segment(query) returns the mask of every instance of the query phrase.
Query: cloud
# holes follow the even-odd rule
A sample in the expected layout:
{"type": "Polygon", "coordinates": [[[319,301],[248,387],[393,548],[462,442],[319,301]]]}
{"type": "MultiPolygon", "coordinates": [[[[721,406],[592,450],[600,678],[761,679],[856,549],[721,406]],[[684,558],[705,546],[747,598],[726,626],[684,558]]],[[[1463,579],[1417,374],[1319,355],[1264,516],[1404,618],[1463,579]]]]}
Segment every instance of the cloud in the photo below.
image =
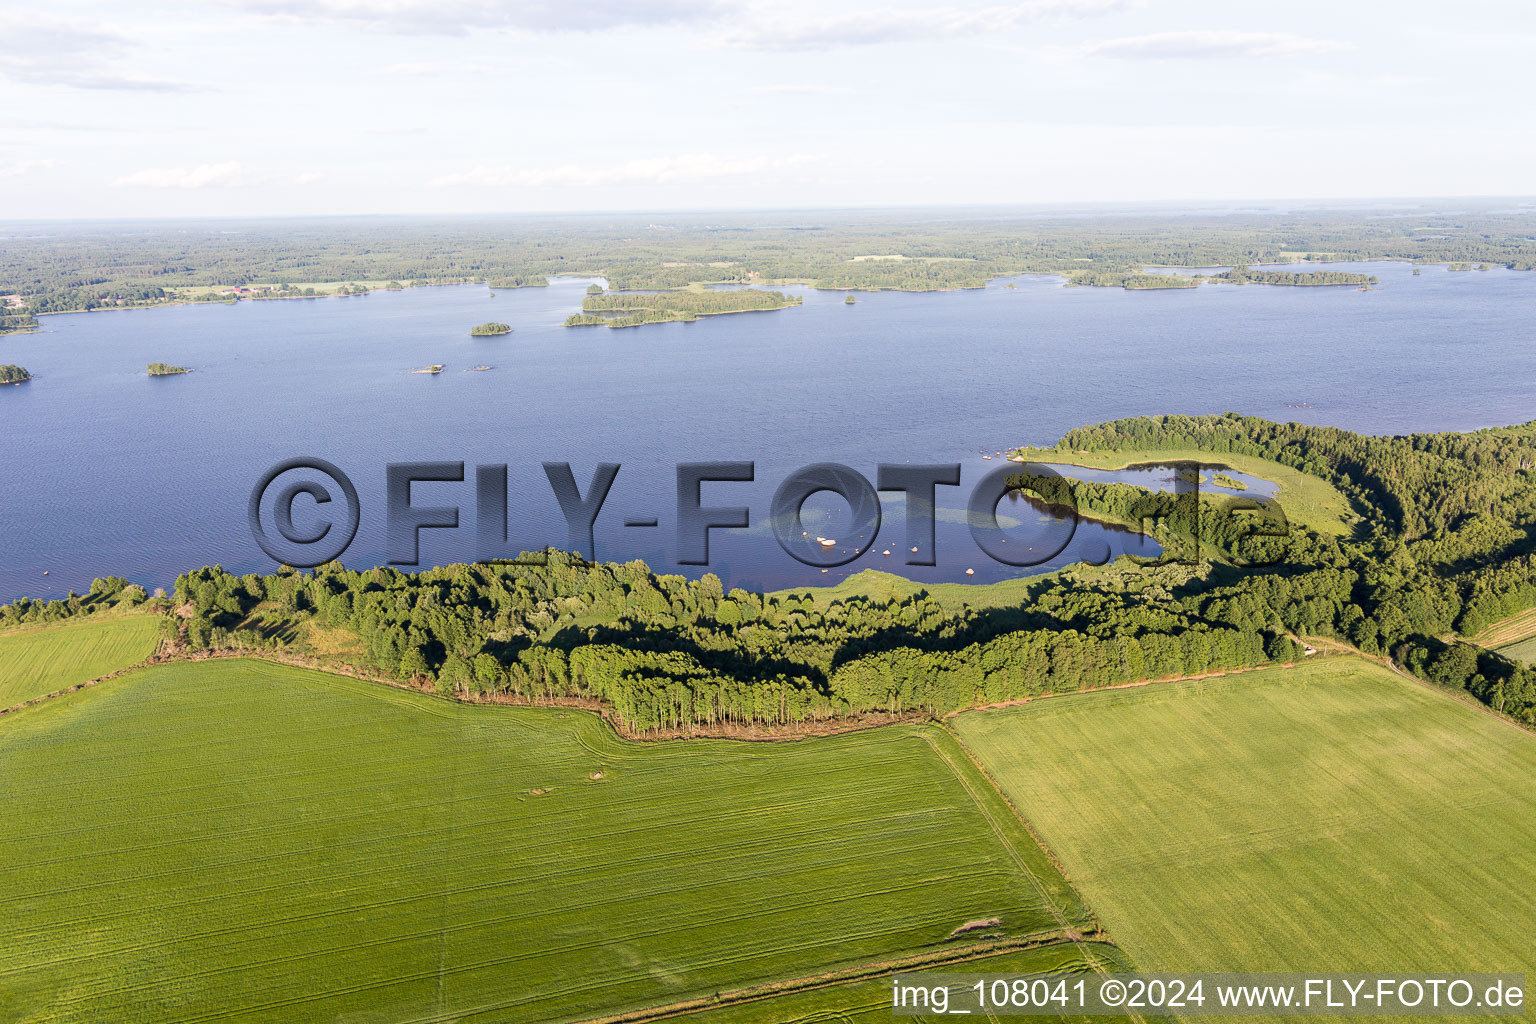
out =
{"type": "Polygon", "coordinates": [[[605,167],[570,164],[542,169],[478,166],[464,172],[446,175],[432,180],[430,184],[437,187],[471,186],[543,188],[666,184],[742,176],[784,170],[811,162],[815,159],[805,153],[776,158],[725,158],[709,154],[686,154],[681,156],[633,160],[605,167]]]}
{"type": "Polygon", "coordinates": [[[785,18],[772,22],[763,21],[730,28],[715,39],[716,45],[728,48],[777,51],[822,50],[844,47],[909,42],[926,42],[975,36],[1052,18],[1094,16],[1138,6],[1140,0],[1025,0],[1021,3],[971,9],[944,7],[909,10],[890,9],[857,11],[820,18],[785,18]]]}
{"type": "Polygon", "coordinates": [[[47,169],[56,166],[56,162],[50,159],[19,159],[21,160],[0,161],[0,177],[15,177],[28,174],[35,170],[47,169]]]}
{"type": "Polygon", "coordinates": [[[168,93],[195,91],[197,87],[189,83],[152,78],[120,69],[113,61],[134,47],[131,39],[84,23],[39,17],[0,16],[0,37],[5,43],[0,49],[0,76],[21,84],[65,87],[82,89],[168,93]]]}
{"type": "Polygon", "coordinates": [[[114,187],[137,187],[193,189],[209,187],[233,187],[252,183],[239,161],[232,161],[218,164],[202,164],[190,169],[183,168],[147,169],[116,179],[113,183],[114,187]]]}
{"type": "Polygon", "coordinates": [[[509,29],[533,32],[590,31],[641,25],[662,25],[713,17],[719,12],[719,0],[486,0],[232,0],[243,9],[270,18],[303,23],[348,25],[386,32],[409,34],[462,35],[474,31],[509,29]]]}
{"type": "Polygon", "coordinates": [[[1351,48],[1346,44],[1332,40],[1313,38],[1287,33],[1258,33],[1223,30],[1190,30],[1165,32],[1109,40],[1090,45],[1083,52],[1088,55],[1124,59],[1160,60],[1173,59],[1283,58],[1330,53],[1351,48]]]}
{"type": "Polygon", "coordinates": [[[289,175],[272,176],[251,174],[238,160],[214,164],[206,163],[190,168],[183,167],[147,169],[118,178],[111,183],[115,187],[135,187],[165,189],[192,189],[249,187],[278,184],[305,185],[321,180],[325,174],[311,170],[289,175]]]}

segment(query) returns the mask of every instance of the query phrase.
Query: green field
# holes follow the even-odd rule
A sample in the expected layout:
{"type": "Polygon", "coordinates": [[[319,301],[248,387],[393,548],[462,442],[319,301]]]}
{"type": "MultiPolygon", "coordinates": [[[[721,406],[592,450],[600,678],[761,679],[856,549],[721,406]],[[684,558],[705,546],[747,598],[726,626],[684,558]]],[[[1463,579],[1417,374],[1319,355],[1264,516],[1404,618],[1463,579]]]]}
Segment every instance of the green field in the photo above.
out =
{"type": "Polygon", "coordinates": [[[1496,652],[1509,659],[1536,667],[1536,609],[1532,609],[1492,624],[1473,638],[1472,642],[1496,652]]]}
{"type": "Polygon", "coordinates": [[[1530,637],[1526,639],[1498,648],[1497,652],[1507,658],[1536,667],[1536,637],[1530,637]]]}
{"type": "Polygon", "coordinates": [[[141,662],[155,652],[159,635],[159,618],[145,614],[80,619],[66,624],[0,633],[0,709],[57,691],[141,662]]]}
{"type": "Polygon", "coordinates": [[[1536,770],[1536,737],[1360,659],[1336,659],[1294,668],[1040,700],[1018,708],[965,713],[956,726],[1054,852],[1119,945],[1145,970],[1508,971],[1536,974],[1536,770]]]}
{"type": "Polygon", "coordinates": [[[1156,449],[1114,452],[1070,451],[1026,447],[1014,450],[1027,461],[1106,470],[1117,470],[1140,464],[1192,461],[1209,466],[1221,465],[1276,484],[1274,499],[1279,502],[1290,522],[1304,525],[1323,535],[1348,536],[1360,518],[1344,495],[1328,481],[1288,466],[1255,456],[1225,452],[1206,452],[1195,449],[1156,449]]]}
{"type": "Polygon", "coordinates": [[[897,727],[794,743],[624,743],[589,713],[456,704],[390,688],[256,661],[226,660],[150,667],[0,720],[0,1020],[484,1021],[581,1019],[976,943],[953,932],[964,923],[1000,918],[988,931],[1012,939],[1093,925],[1075,895],[951,737],[937,726],[897,727]]]}

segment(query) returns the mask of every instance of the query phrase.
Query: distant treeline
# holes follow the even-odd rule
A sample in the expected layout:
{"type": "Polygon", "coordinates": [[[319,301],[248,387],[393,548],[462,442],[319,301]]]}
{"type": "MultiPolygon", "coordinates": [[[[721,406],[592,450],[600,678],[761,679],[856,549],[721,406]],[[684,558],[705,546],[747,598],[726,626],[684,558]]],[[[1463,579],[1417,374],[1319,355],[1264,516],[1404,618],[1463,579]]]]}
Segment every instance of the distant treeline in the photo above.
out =
{"type": "Polygon", "coordinates": [[[818,288],[922,290],[983,287],[990,279],[1023,273],[1086,274],[1082,282],[1137,287],[1190,287],[1188,281],[1161,282],[1140,268],[1151,266],[1210,267],[1315,260],[1392,259],[1525,269],[1536,267],[1536,212],[1485,203],[1441,214],[1414,208],[1412,218],[1341,210],[1242,216],[1220,214],[1059,216],[977,212],[964,217],[850,212],[605,217],[602,223],[557,217],[336,219],[136,226],[71,224],[7,238],[0,250],[0,296],[18,295],[30,314],[190,301],[224,301],[220,288],[275,286],[261,297],[298,296],[324,282],[389,282],[392,286],[486,282],[494,289],[541,286],[559,274],[601,276],[617,290],[681,288],[693,283],[813,282],[818,288]]]}

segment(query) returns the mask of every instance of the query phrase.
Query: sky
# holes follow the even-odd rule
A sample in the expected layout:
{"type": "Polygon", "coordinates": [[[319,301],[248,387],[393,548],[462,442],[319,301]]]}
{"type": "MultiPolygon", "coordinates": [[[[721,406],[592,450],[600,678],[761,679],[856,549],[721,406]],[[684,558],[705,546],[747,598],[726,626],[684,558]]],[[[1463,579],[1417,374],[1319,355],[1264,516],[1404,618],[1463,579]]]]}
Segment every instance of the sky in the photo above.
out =
{"type": "Polygon", "coordinates": [[[196,3],[0,2],[0,219],[865,207],[1536,194],[1536,122],[1527,67],[1536,44],[1536,5],[1526,0],[1288,0],[1283,4],[1161,0],[1060,0],[965,4],[934,0],[739,2],[735,0],[221,0],[196,3]]]}

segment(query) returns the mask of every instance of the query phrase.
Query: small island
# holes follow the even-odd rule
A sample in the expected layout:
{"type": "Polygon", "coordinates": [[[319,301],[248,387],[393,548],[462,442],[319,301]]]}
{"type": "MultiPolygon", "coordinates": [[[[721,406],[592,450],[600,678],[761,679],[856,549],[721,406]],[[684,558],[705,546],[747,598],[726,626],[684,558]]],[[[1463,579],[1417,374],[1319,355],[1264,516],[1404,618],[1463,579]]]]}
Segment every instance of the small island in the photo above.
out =
{"type": "Polygon", "coordinates": [[[714,290],[690,288],[670,292],[589,294],[583,302],[583,312],[569,316],[564,326],[602,326],[618,328],[665,322],[692,322],[701,317],[737,313],[777,310],[801,304],[801,298],[779,292],[753,289],[714,290]]]}
{"type": "Polygon", "coordinates": [[[1241,481],[1225,473],[1217,472],[1211,478],[1211,482],[1218,486],[1229,490],[1238,491],[1244,491],[1248,489],[1247,485],[1241,481]]]}
{"type": "Polygon", "coordinates": [[[172,365],[161,362],[152,362],[147,365],[147,373],[151,376],[161,376],[185,374],[191,372],[190,368],[172,365]]]}
{"type": "Polygon", "coordinates": [[[854,295],[850,293],[846,296],[843,303],[849,305],[856,304],[858,300],[856,299],[854,295]]]}
{"type": "Polygon", "coordinates": [[[513,328],[506,323],[496,322],[488,322],[472,328],[470,332],[472,337],[483,337],[503,335],[511,333],[513,328]]]}
{"type": "Polygon", "coordinates": [[[32,379],[30,373],[23,367],[13,364],[0,365],[0,384],[20,384],[32,379]]]}
{"type": "Polygon", "coordinates": [[[1375,275],[1335,271],[1294,272],[1284,271],[1251,271],[1247,266],[1239,265],[1228,271],[1214,275],[1211,279],[1215,281],[1242,284],[1252,283],[1276,286],[1326,287],[1335,286],[1370,286],[1380,283],[1375,275]]]}
{"type": "Polygon", "coordinates": [[[410,373],[417,374],[440,374],[445,368],[444,364],[433,364],[426,367],[413,370],[410,373]]]}

